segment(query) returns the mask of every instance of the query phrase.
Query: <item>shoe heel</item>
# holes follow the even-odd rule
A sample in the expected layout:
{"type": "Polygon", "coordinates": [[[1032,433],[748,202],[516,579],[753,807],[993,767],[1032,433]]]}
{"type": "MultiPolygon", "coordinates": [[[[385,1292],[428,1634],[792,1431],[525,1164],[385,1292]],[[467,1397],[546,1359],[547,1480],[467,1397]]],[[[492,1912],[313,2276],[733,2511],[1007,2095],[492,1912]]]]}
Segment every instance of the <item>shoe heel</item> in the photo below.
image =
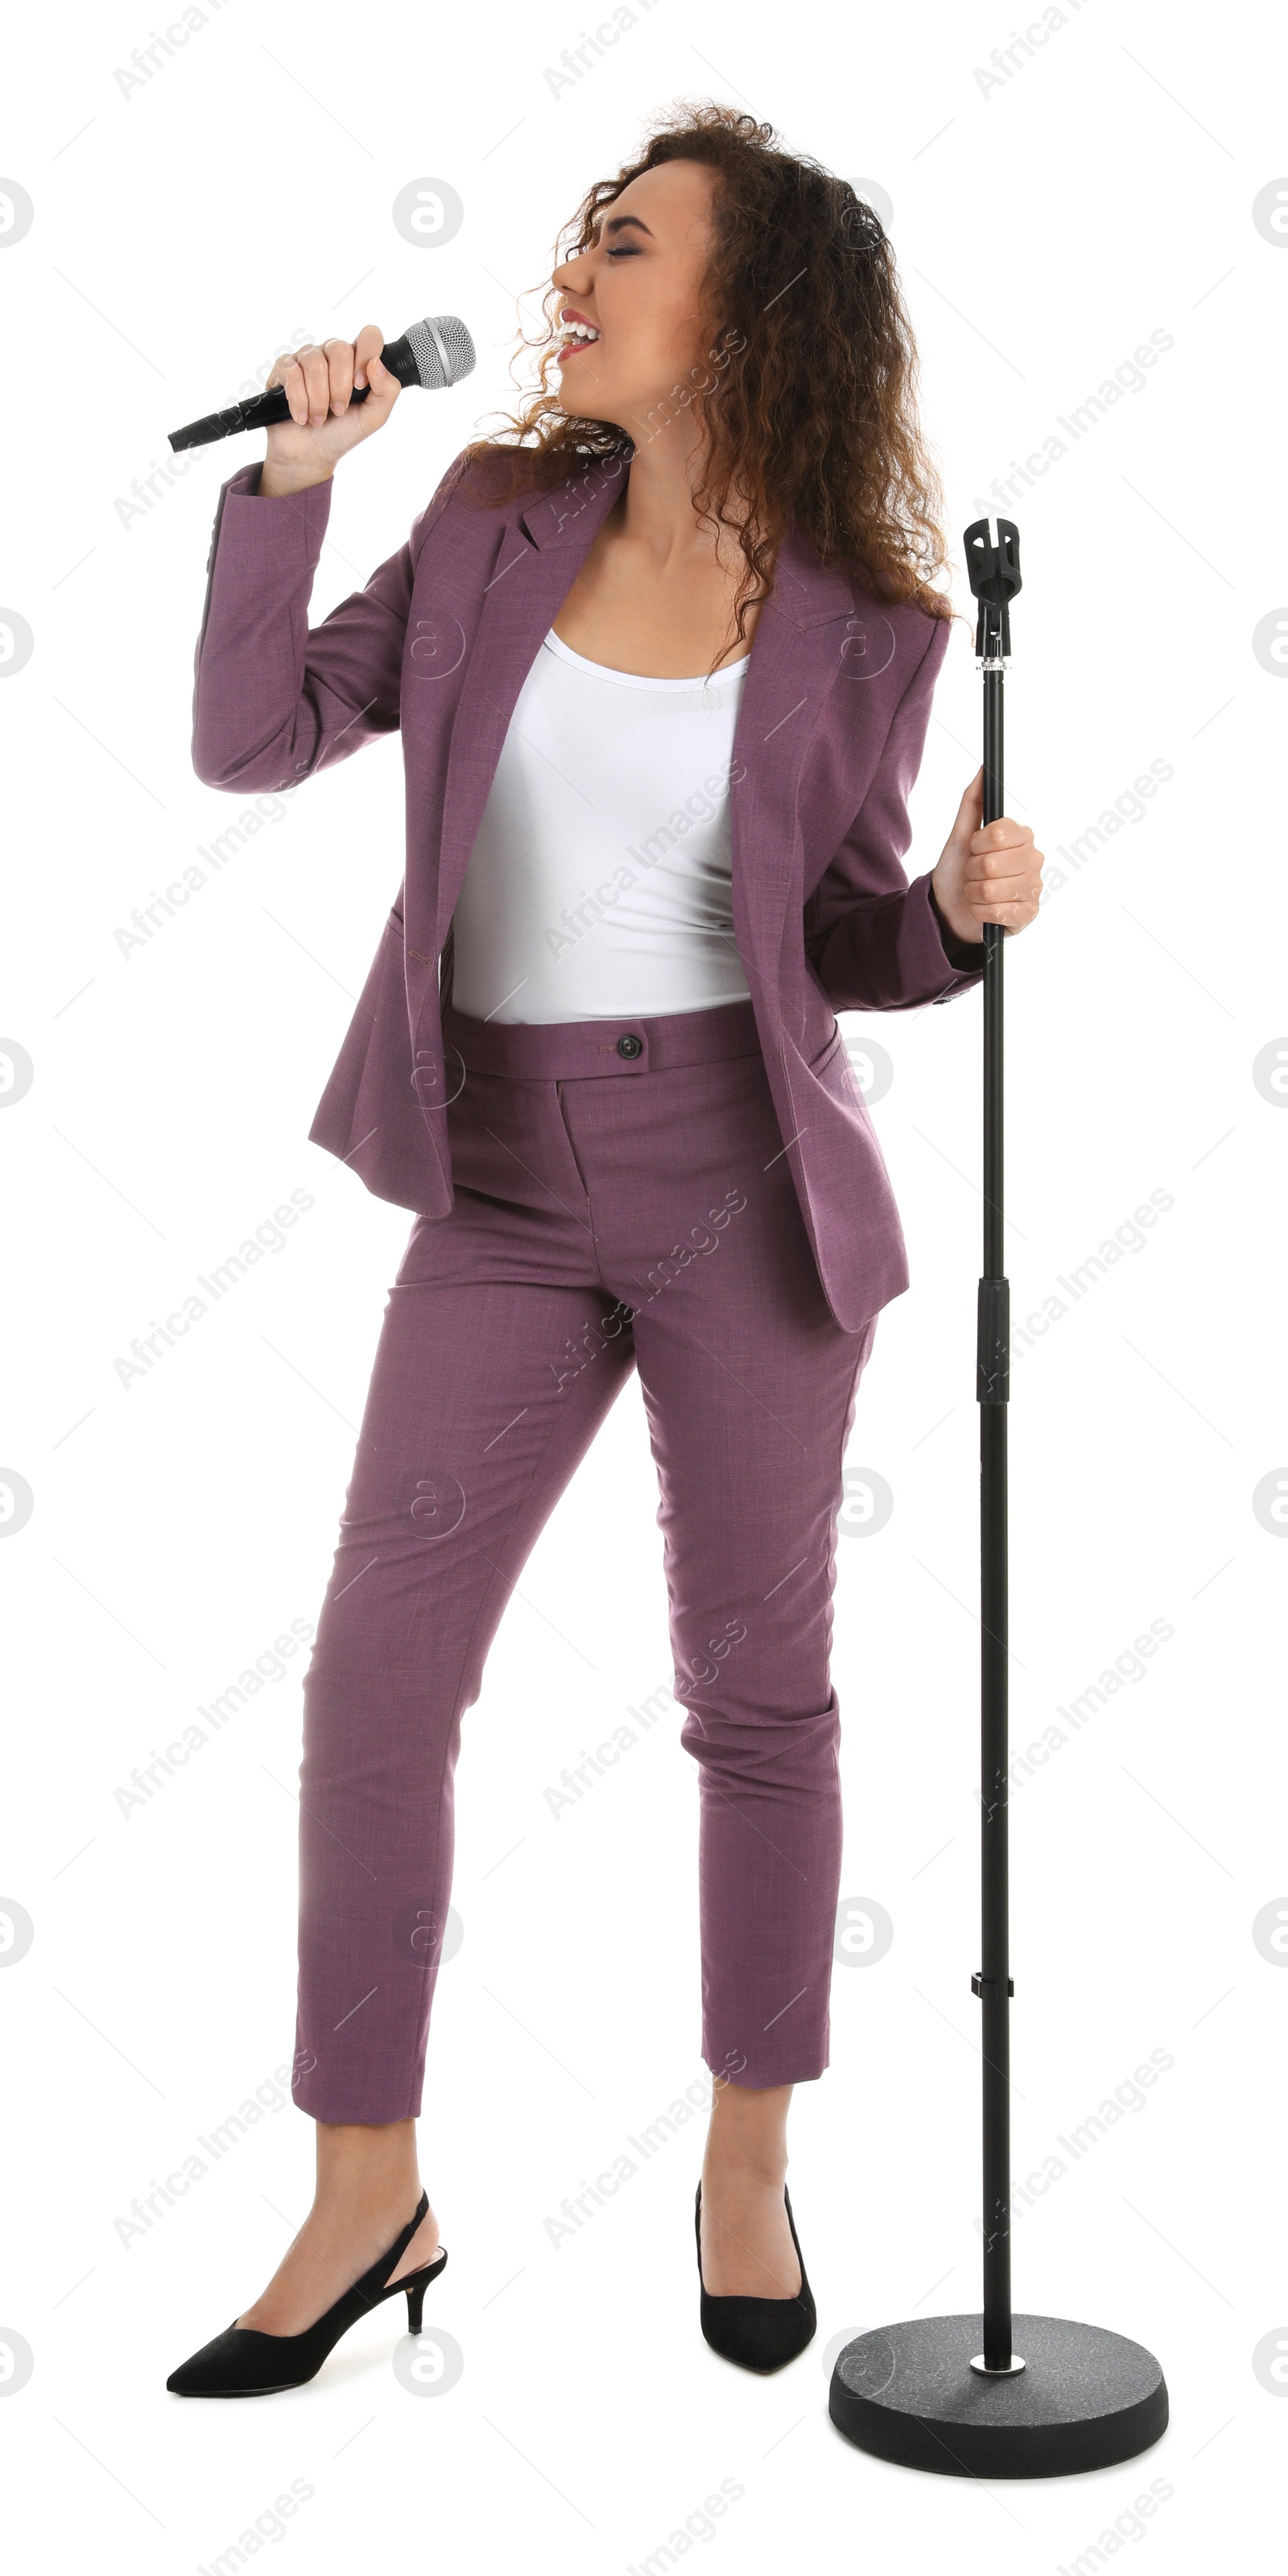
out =
{"type": "Polygon", "coordinates": [[[419,2337],[422,2329],[423,2305],[427,2283],[422,2280],[406,2291],[408,2310],[408,2332],[413,2337],[419,2337]]]}

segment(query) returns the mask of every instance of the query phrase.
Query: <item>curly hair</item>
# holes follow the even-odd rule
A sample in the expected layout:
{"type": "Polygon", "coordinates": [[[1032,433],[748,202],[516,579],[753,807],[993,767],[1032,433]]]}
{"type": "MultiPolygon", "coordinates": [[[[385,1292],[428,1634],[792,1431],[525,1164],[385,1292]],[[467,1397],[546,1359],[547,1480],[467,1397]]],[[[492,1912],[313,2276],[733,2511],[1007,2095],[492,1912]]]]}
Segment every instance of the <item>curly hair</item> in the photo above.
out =
{"type": "MultiPolygon", "coordinates": [[[[956,613],[934,581],[947,563],[941,526],[943,491],[916,422],[918,358],[889,240],[874,210],[816,161],[782,152],[773,126],[721,105],[674,102],[638,157],[612,177],[594,181],[560,238],[560,262],[590,248],[603,213],[640,173],[677,158],[703,163],[715,171],[712,248],[701,294],[713,335],[710,382],[674,388],[676,403],[694,400],[702,432],[696,456],[694,506],[702,523],[734,528],[745,560],[735,604],[737,640],[745,641],[745,607],[773,593],[775,556],[789,528],[809,539],[823,563],[841,567],[882,600],[915,601],[935,619],[956,613]]],[[[462,488],[489,507],[564,482],[577,461],[634,454],[630,435],[612,422],[570,415],[549,385],[562,292],[551,285],[543,298],[544,325],[522,345],[541,351],[538,386],[496,436],[473,441],[461,458],[462,488]]]]}

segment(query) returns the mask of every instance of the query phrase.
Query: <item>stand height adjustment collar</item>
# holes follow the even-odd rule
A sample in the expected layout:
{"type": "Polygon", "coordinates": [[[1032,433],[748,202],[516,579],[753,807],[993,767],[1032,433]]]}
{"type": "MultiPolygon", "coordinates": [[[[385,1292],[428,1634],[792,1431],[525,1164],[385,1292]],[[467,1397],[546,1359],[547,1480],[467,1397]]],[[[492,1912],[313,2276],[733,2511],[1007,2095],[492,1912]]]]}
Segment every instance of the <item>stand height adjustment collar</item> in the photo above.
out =
{"type": "Polygon", "coordinates": [[[1009,1281],[1004,1278],[981,1278],[978,1284],[977,1321],[977,1399],[980,1404],[1003,1404],[1009,1402],[1009,1281]]]}
{"type": "MultiPolygon", "coordinates": [[[[971,1992],[978,1998],[983,1999],[986,1987],[998,1987],[1000,1980],[985,1977],[981,1972],[973,1972],[971,1979],[971,1992]]],[[[1013,1996],[1015,1991],[1013,1978],[1009,1977],[1006,1982],[1008,1996],[1013,1996]]]]}

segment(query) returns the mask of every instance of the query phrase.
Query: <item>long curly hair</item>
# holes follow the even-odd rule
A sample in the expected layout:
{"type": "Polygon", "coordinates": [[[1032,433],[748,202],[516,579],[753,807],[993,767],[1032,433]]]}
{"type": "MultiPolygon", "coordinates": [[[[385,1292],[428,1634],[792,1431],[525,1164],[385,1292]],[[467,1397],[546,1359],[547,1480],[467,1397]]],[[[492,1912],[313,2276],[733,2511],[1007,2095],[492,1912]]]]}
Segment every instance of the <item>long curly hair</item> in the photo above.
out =
{"type": "MultiPolygon", "coordinates": [[[[694,506],[702,523],[736,529],[744,561],[734,604],[737,641],[745,641],[745,606],[772,595],[777,550],[790,528],[809,539],[820,558],[886,601],[915,601],[933,618],[953,617],[951,602],[933,583],[945,567],[942,487],[916,421],[918,358],[888,236],[871,207],[815,161],[779,150],[775,127],[720,104],[674,102],[636,159],[612,177],[595,180],[559,237],[557,265],[590,247],[603,213],[635,176],[677,158],[714,168],[713,241],[702,293],[712,336],[710,382],[674,394],[693,401],[702,433],[696,452],[694,506]]],[[[635,453],[629,434],[611,422],[572,415],[550,385],[563,292],[551,284],[543,295],[543,324],[521,344],[540,353],[539,384],[494,436],[473,441],[461,457],[462,492],[488,506],[562,483],[580,462],[635,453]]]]}

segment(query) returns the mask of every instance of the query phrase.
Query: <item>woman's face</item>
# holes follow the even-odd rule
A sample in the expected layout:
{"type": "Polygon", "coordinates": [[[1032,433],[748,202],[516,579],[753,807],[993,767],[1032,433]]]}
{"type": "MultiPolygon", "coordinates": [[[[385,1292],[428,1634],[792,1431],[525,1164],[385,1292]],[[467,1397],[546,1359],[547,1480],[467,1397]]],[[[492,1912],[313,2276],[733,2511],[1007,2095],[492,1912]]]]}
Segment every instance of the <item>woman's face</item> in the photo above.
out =
{"type": "Polygon", "coordinates": [[[670,414],[657,411],[682,385],[693,390],[692,368],[702,369],[711,325],[702,320],[700,294],[709,254],[716,173],[707,165],[678,159],[639,174],[600,214],[593,246],[553,270],[553,282],[562,294],[563,352],[560,362],[560,401],[568,413],[620,424],[640,446],[670,414]],[[565,326],[577,320],[599,336],[591,340],[565,326]]]}

